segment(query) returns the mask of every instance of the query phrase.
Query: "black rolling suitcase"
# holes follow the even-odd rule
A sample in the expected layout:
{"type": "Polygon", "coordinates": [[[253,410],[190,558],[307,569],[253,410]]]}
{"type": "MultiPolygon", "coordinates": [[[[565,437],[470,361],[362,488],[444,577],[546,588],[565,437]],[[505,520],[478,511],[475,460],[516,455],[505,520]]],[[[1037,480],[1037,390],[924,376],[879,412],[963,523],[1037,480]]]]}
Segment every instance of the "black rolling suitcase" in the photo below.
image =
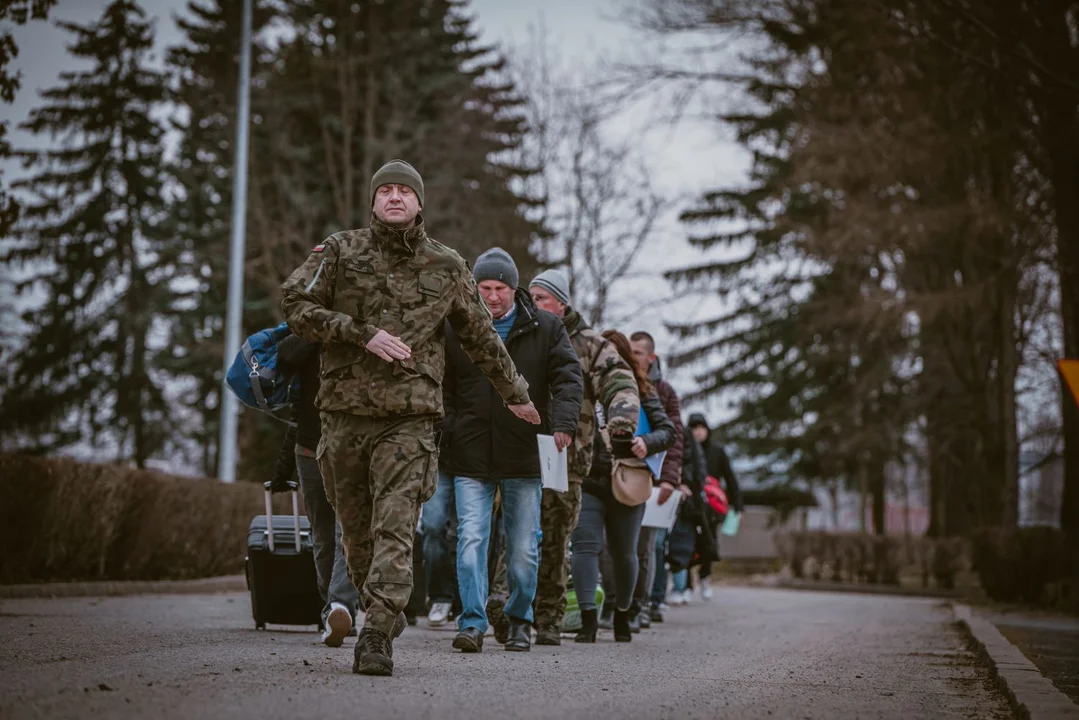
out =
{"type": "Polygon", "coordinates": [[[266,482],[265,500],[266,514],[254,516],[248,531],[245,571],[256,629],[264,629],[267,623],[287,625],[316,625],[322,630],[321,613],[324,605],[318,590],[309,519],[299,515],[298,484],[291,481],[293,515],[272,515],[271,493],[266,482]],[[272,517],[272,534],[267,531],[267,517],[272,517]]]}

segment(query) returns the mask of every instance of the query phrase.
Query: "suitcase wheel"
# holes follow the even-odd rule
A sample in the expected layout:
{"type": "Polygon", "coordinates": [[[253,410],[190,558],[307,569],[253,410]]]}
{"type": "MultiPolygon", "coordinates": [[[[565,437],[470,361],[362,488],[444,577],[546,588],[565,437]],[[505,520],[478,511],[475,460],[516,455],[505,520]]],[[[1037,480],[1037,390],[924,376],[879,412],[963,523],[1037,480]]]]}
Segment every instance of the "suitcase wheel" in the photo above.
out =
{"type": "Polygon", "coordinates": [[[256,622],[256,630],[265,630],[265,623],[260,622],[256,622]]]}

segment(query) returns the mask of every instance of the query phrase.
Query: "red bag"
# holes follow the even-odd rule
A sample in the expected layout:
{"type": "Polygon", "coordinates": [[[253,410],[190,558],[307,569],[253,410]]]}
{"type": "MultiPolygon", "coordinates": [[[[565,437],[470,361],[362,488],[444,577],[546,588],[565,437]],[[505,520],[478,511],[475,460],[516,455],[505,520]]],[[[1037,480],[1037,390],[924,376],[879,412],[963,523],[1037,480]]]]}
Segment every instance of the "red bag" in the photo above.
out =
{"type": "Polygon", "coordinates": [[[705,482],[704,487],[705,496],[709,504],[719,516],[724,516],[728,513],[729,507],[729,501],[717,478],[708,475],[705,482]]]}

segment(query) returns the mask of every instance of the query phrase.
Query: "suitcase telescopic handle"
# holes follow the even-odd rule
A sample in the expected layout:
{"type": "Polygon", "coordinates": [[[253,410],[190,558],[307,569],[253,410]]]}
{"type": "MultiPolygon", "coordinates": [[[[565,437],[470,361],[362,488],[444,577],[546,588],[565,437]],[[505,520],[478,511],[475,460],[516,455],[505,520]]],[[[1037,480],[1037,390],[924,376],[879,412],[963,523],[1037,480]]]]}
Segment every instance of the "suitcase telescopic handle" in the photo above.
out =
{"type": "MultiPolygon", "coordinates": [[[[298,482],[290,481],[289,486],[291,491],[293,512],[294,546],[297,553],[301,552],[301,537],[299,511],[298,482]]],[[[264,496],[267,534],[268,538],[268,550],[274,553],[275,545],[272,521],[272,493],[267,482],[264,492],[264,496]]]]}

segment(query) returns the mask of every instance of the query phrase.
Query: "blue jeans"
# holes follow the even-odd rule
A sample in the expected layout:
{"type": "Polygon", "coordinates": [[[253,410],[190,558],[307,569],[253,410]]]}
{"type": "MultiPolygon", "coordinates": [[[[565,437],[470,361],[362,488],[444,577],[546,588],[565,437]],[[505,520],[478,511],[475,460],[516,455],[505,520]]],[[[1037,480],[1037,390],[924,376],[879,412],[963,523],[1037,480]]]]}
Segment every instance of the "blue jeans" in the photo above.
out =
{"type": "Polygon", "coordinates": [[[533,620],[533,605],[538,579],[538,534],[540,527],[541,497],[541,482],[539,478],[509,479],[496,482],[485,482],[458,476],[454,481],[458,520],[457,572],[462,611],[458,618],[458,629],[473,628],[486,632],[489,625],[485,610],[489,586],[488,564],[492,516],[496,488],[501,489],[503,521],[507,546],[506,567],[509,598],[504,608],[505,615],[515,621],[531,624],[533,620]]]}
{"type": "Polygon", "coordinates": [[[666,597],[668,576],[666,561],[666,548],[667,530],[659,529],[656,536],[655,553],[655,575],[650,597],[651,603],[658,604],[664,602],[666,597]]]}
{"type": "Polygon", "coordinates": [[[423,506],[421,525],[427,592],[432,603],[444,602],[455,605],[456,589],[457,517],[454,484],[453,478],[439,471],[435,493],[423,506]]]}
{"type": "Polygon", "coordinates": [[[349,577],[347,562],[342,548],[341,529],[334,510],[328,501],[318,464],[314,457],[296,452],[297,471],[306,509],[311,526],[313,550],[319,592],[325,604],[322,615],[324,622],[328,614],[331,603],[340,603],[348,609],[354,621],[360,604],[359,592],[349,577]]]}

